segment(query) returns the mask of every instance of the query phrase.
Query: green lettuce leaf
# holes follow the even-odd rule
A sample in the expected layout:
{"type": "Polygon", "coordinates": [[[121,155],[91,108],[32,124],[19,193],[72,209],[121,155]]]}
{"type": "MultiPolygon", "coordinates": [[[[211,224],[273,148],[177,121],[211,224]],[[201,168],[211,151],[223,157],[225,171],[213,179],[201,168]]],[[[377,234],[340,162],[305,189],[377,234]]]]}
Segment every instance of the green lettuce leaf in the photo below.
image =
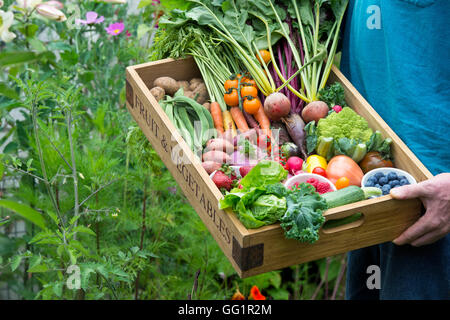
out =
{"type": "Polygon", "coordinates": [[[264,187],[270,184],[278,183],[283,180],[287,177],[287,171],[277,162],[268,160],[264,160],[259,162],[255,167],[251,169],[247,175],[242,179],[240,183],[244,188],[244,189],[254,187],[264,187]]]}

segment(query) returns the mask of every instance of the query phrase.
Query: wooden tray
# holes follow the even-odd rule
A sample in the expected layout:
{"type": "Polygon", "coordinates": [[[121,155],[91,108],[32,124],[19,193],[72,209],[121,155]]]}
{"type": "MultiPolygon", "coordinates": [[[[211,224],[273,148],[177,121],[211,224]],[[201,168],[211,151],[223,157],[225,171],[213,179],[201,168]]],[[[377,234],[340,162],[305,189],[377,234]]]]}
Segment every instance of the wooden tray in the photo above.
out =
{"type": "MultiPolygon", "coordinates": [[[[126,71],[126,97],[128,109],[183,191],[189,201],[209,230],[241,278],[246,277],[302,263],[393,240],[418,219],[422,209],[421,202],[416,199],[401,201],[394,199],[389,195],[339,207],[324,212],[327,221],[346,217],[356,213],[362,213],[362,217],[356,221],[336,228],[320,230],[320,238],[315,244],[306,244],[284,238],[284,232],[278,223],[257,229],[246,229],[233,212],[220,210],[217,204],[222,195],[150,92],[154,79],[161,76],[169,76],[178,80],[186,80],[202,76],[192,58],[178,60],[167,59],[128,67],[126,71]],[[182,158],[184,163],[176,163],[182,158]]],[[[347,103],[359,114],[367,120],[372,129],[380,131],[384,137],[389,137],[393,140],[392,147],[396,167],[408,171],[418,182],[428,179],[433,176],[359,93],[337,68],[333,68],[328,82],[340,82],[345,89],[347,103]]]]}

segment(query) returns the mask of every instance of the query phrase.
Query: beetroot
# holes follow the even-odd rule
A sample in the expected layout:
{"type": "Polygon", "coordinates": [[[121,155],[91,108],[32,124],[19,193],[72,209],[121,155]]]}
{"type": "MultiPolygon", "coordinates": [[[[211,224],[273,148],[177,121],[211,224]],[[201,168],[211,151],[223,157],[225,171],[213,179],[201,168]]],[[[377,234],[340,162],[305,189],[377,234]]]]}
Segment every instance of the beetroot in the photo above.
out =
{"type": "Polygon", "coordinates": [[[274,92],[268,96],[265,100],[264,105],[264,110],[269,119],[273,121],[279,121],[284,117],[288,116],[291,110],[291,104],[288,98],[283,94],[279,92],[274,92]]]}

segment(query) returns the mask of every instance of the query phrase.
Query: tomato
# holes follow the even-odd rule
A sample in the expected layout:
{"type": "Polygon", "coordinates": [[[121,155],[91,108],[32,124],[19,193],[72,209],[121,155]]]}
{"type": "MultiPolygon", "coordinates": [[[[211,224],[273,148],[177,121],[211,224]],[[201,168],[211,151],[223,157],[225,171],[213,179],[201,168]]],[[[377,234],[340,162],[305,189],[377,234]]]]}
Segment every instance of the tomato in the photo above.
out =
{"type": "Polygon", "coordinates": [[[227,90],[227,93],[230,89],[235,88],[237,89],[238,87],[238,80],[236,79],[229,79],[225,81],[224,86],[226,92],[227,90]]]}
{"type": "Polygon", "coordinates": [[[339,155],[332,158],[328,164],[326,171],[328,179],[334,184],[336,184],[337,180],[342,177],[346,177],[349,181],[349,185],[353,185],[360,186],[363,175],[363,172],[356,162],[351,158],[347,156],[343,155],[339,155]]]}
{"type": "MultiPolygon", "coordinates": [[[[271,59],[271,56],[269,51],[267,50],[259,50],[259,54],[260,54],[265,64],[268,64],[271,59]]],[[[260,63],[262,63],[260,59],[259,55],[257,55],[257,58],[260,63]]]]}
{"type": "Polygon", "coordinates": [[[252,115],[256,114],[261,107],[262,105],[259,99],[257,98],[251,98],[253,99],[246,98],[243,103],[243,109],[248,113],[252,115]]]}
{"type": "Polygon", "coordinates": [[[336,181],[335,185],[338,190],[349,186],[350,184],[350,180],[346,177],[341,177],[336,181]]]}
{"type": "Polygon", "coordinates": [[[378,152],[368,152],[366,155],[359,164],[363,172],[366,173],[373,169],[385,167],[394,167],[394,165],[392,161],[388,159],[383,159],[382,155],[378,152]]]}
{"type": "Polygon", "coordinates": [[[241,97],[246,97],[250,96],[256,99],[258,92],[257,88],[253,87],[254,86],[250,86],[244,85],[246,86],[241,87],[241,97]]]}
{"type": "Polygon", "coordinates": [[[245,84],[246,85],[248,86],[249,85],[254,87],[257,88],[256,81],[252,79],[246,79],[245,84]]]}
{"type": "Polygon", "coordinates": [[[312,173],[320,175],[326,178],[327,177],[326,170],[321,167],[315,167],[312,171],[312,173]]]}
{"type": "Polygon", "coordinates": [[[224,98],[225,102],[228,106],[234,107],[239,105],[239,96],[237,90],[238,89],[232,88],[224,94],[224,98]]]}

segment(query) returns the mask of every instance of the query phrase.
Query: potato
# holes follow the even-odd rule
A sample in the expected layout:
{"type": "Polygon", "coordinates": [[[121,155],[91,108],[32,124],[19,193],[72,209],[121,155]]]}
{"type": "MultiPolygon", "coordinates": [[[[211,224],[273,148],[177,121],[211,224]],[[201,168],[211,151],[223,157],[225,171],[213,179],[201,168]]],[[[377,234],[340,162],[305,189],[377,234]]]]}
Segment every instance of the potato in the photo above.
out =
{"type": "Polygon", "coordinates": [[[193,90],[194,98],[196,94],[197,95],[198,95],[196,99],[197,102],[201,104],[203,104],[208,98],[208,93],[206,87],[207,86],[203,83],[201,83],[197,85],[197,87],[193,90]]]}
{"type": "Polygon", "coordinates": [[[316,123],[320,120],[318,119],[324,118],[328,115],[329,109],[328,104],[322,101],[315,101],[311,102],[307,105],[305,107],[302,111],[301,115],[305,123],[309,123],[311,121],[315,121],[316,123]]]}
{"type": "Polygon", "coordinates": [[[202,104],[204,108],[205,107],[209,112],[210,110],[210,103],[208,102],[206,102],[202,104]]]}
{"type": "Polygon", "coordinates": [[[204,84],[203,80],[199,78],[194,78],[190,80],[189,90],[194,91],[197,87],[198,86],[202,84],[204,84]]]}
{"type": "Polygon", "coordinates": [[[218,138],[214,139],[210,139],[206,144],[206,150],[211,151],[222,151],[226,153],[230,153],[234,152],[234,146],[230,141],[223,139],[218,138]]]}
{"type": "Polygon", "coordinates": [[[164,98],[165,94],[165,90],[163,88],[156,86],[150,90],[150,93],[154,96],[157,101],[159,101],[164,98]]]}
{"type": "Polygon", "coordinates": [[[173,95],[177,92],[180,87],[180,86],[176,80],[170,77],[160,77],[154,80],[154,86],[158,86],[164,89],[167,94],[169,95],[173,95]]]}
{"type": "Polygon", "coordinates": [[[186,91],[184,92],[184,96],[185,96],[191,99],[194,99],[195,96],[193,92],[191,91],[186,91]]]}
{"type": "Polygon", "coordinates": [[[187,81],[178,81],[178,84],[181,89],[182,87],[184,91],[188,91],[189,89],[189,82],[187,81]]]}
{"type": "Polygon", "coordinates": [[[203,154],[203,162],[210,161],[216,162],[220,164],[226,163],[230,163],[231,162],[231,158],[229,155],[222,151],[208,151],[203,154]]]}
{"type": "Polygon", "coordinates": [[[202,162],[202,166],[206,171],[208,174],[212,174],[215,171],[220,169],[221,168],[221,164],[213,161],[204,161],[206,162],[202,162]]]}

